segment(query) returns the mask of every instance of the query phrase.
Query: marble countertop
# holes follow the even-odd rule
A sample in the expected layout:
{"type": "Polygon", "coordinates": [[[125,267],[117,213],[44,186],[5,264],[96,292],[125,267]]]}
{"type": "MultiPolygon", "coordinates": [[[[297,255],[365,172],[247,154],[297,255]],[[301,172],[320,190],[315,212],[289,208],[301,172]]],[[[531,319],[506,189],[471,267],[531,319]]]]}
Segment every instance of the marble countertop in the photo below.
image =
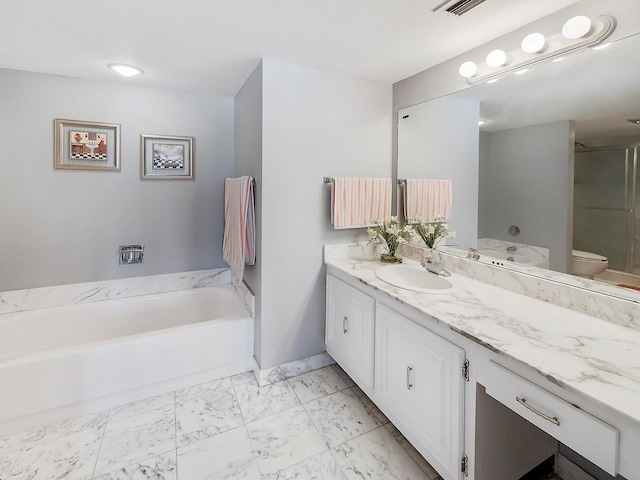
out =
{"type": "Polygon", "coordinates": [[[345,273],[403,303],[447,325],[450,329],[499,354],[525,364],[555,384],[579,394],[640,422],[640,331],[628,328],[456,274],[449,278],[455,286],[450,293],[428,294],[410,291],[392,286],[378,279],[375,274],[375,268],[386,268],[381,262],[347,258],[329,258],[324,260],[328,266],[345,273]]]}

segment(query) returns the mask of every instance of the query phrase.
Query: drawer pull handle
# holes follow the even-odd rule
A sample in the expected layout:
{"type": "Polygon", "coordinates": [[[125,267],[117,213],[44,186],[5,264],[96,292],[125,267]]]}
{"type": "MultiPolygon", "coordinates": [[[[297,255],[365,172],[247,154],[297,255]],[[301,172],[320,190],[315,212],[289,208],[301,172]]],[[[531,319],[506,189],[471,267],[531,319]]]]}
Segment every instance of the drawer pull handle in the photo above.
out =
{"type": "Polygon", "coordinates": [[[538,410],[532,406],[527,402],[525,398],[521,398],[516,396],[516,401],[537,415],[554,424],[560,427],[560,423],[557,417],[553,417],[538,410]]]}
{"type": "Polygon", "coordinates": [[[413,369],[412,367],[408,366],[407,365],[406,372],[406,386],[409,391],[413,386],[412,382],[411,384],[410,381],[410,374],[413,369]]]}
{"type": "Polygon", "coordinates": [[[345,316],[343,318],[343,334],[346,334],[348,330],[347,329],[347,322],[348,318],[349,317],[345,316]]]}

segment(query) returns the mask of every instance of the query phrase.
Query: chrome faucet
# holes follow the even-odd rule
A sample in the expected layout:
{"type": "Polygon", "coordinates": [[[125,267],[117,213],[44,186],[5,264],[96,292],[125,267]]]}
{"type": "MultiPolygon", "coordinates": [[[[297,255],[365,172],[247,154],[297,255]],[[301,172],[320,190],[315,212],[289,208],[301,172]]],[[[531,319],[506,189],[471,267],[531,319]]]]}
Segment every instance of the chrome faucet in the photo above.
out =
{"type": "Polygon", "coordinates": [[[476,248],[469,248],[469,250],[466,257],[468,259],[479,260],[480,258],[480,256],[476,248]]]}
{"type": "Polygon", "coordinates": [[[421,266],[430,272],[440,276],[447,277],[451,276],[450,272],[449,272],[439,263],[431,258],[431,261],[427,260],[421,262],[421,266]]]}

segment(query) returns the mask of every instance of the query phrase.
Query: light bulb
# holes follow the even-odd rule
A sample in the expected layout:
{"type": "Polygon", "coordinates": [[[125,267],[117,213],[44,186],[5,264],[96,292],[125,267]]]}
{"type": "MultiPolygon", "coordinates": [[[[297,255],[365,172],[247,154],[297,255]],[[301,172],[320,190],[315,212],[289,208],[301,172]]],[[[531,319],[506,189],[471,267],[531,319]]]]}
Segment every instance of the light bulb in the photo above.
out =
{"type": "Polygon", "coordinates": [[[477,71],[477,66],[475,62],[471,61],[467,61],[462,64],[459,68],[459,73],[462,77],[467,78],[471,77],[475,75],[477,71]]]}
{"type": "Polygon", "coordinates": [[[568,20],[564,25],[562,29],[562,35],[566,38],[572,40],[584,37],[591,32],[592,24],[591,20],[585,16],[577,16],[568,20]]]}
{"type": "Polygon", "coordinates": [[[494,50],[489,53],[486,58],[486,62],[488,66],[493,67],[499,67],[505,65],[507,62],[507,57],[506,53],[502,50],[494,50]]]}
{"type": "Polygon", "coordinates": [[[529,53],[539,53],[544,49],[546,44],[546,40],[545,36],[539,33],[532,33],[524,38],[521,44],[521,48],[524,52],[529,53]]]}
{"type": "Polygon", "coordinates": [[[128,77],[139,75],[143,73],[143,71],[136,67],[120,64],[108,64],[108,68],[117,73],[123,76],[128,77]]]}

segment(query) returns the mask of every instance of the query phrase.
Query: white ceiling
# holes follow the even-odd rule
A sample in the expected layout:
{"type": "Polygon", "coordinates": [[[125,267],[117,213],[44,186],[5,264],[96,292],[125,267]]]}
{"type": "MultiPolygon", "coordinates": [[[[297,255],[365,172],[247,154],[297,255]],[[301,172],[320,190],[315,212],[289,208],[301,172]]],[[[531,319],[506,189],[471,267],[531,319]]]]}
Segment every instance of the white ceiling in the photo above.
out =
{"type": "Polygon", "coordinates": [[[102,80],[203,92],[221,96],[234,96],[261,57],[393,83],[405,78],[576,2],[576,0],[489,0],[461,17],[430,11],[443,0],[182,0],[111,0],[107,2],[93,2],[85,0],[4,1],[0,13],[0,67],[102,80]],[[125,80],[108,70],[105,65],[116,62],[136,65],[146,71],[143,76],[125,80]]]}

